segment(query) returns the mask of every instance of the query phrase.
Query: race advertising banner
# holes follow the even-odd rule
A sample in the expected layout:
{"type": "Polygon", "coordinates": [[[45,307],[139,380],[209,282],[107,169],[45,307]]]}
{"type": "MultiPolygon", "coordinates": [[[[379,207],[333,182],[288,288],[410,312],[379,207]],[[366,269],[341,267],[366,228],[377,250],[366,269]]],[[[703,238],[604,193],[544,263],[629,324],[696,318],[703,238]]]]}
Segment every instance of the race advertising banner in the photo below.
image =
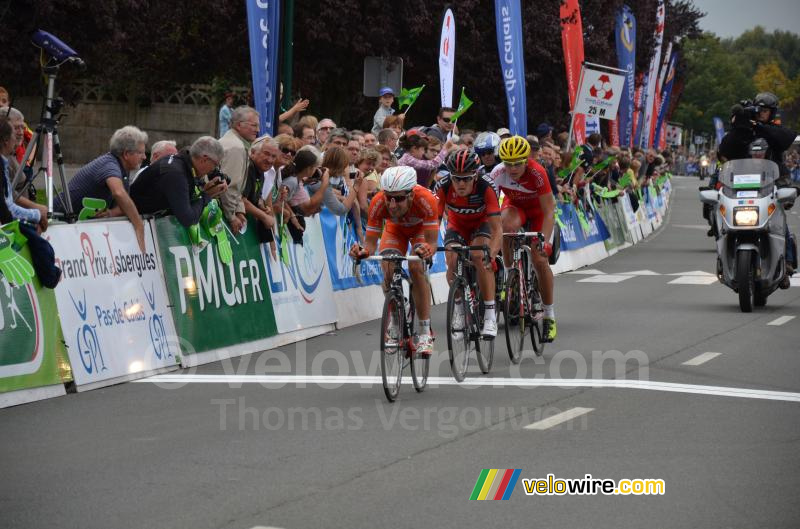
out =
{"type": "Polygon", "coordinates": [[[56,265],[62,269],[62,279],[55,291],[61,325],[76,383],[82,385],[149,371],[178,364],[175,334],[149,223],[145,224],[146,252],[141,254],[131,223],[110,221],[51,226],[46,233],[56,255],[56,265]]]}
{"type": "MultiPolygon", "coordinates": [[[[202,352],[274,336],[277,332],[263,255],[254,230],[248,230],[243,234],[229,237],[233,257],[227,265],[221,261],[216,239],[199,251],[192,245],[187,230],[172,216],[157,219],[156,228],[162,264],[176,329],[181,339],[181,348],[184,353],[202,352]]],[[[251,217],[248,222],[256,222],[251,217]]]]}
{"type": "Polygon", "coordinates": [[[616,48],[619,68],[626,71],[625,79],[618,116],[620,145],[630,146],[633,130],[635,83],[634,75],[635,67],[636,20],[628,5],[624,5],[617,14],[615,27],[616,41],[616,48]]]}
{"type": "Polygon", "coordinates": [[[591,219],[586,219],[587,225],[582,225],[578,212],[573,204],[569,203],[562,203],[557,206],[559,210],[558,217],[560,221],[559,225],[561,229],[561,247],[562,251],[576,250],[590,245],[596,243],[605,241],[610,235],[605,225],[599,215],[594,215],[591,219]]]}
{"type": "Polygon", "coordinates": [[[678,126],[670,124],[667,124],[665,133],[666,141],[668,145],[678,146],[682,144],[682,129],[678,126]]]}
{"type": "Polygon", "coordinates": [[[502,77],[505,88],[509,113],[509,119],[508,128],[513,135],[527,136],[527,119],[522,29],[522,18],[519,0],[495,0],[496,30],[502,77]]]}
{"type": "Polygon", "coordinates": [[[658,117],[655,132],[654,145],[662,149],[661,142],[663,138],[663,130],[672,90],[675,74],[675,70],[677,59],[677,51],[672,53],[668,67],[668,71],[664,83],[658,111],[658,117]]]}
{"type": "Polygon", "coordinates": [[[624,84],[625,76],[585,68],[580,92],[575,105],[574,112],[601,119],[612,120],[616,118],[624,84]]]}
{"type": "MultiPolygon", "coordinates": [[[[43,288],[35,276],[33,282],[22,286],[12,286],[3,275],[0,275],[0,393],[59,384],[73,379],[58,320],[55,297],[52,290],[43,288]]],[[[30,255],[26,245],[20,250],[19,255],[30,263],[30,255]]],[[[62,385],[59,394],[65,393],[62,385]]]]}
{"type": "Polygon", "coordinates": [[[337,315],[330,275],[327,264],[326,253],[319,216],[306,217],[306,226],[303,236],[303,245],[288,242],[288,256],[281,258],[281,251],[274,259],[267,244],[261,244],[262,261],[266,264],[265,271],[270,288],[272,304],[278,332],[283,333],[335,322],[337,315]]]}
{"type": "Polygon", "coordinates": [[[654,105],[656,97],[656,91],[658,83],[658,69],[661,57],[665,16],[665,9],[664,0],[658,0],[656,16],[656,28],[654,33],[655,51],[651,60],[643,96],[642,108],[643,114],[643,122],[640,134],[640,147],[648,148],[652,146],[652,138],[650,134],[653,123],[656,118],[654,105]]]}
{"type": "Polygon", "coordinates": [[[260,134],[274,135],[277,100],[279,96],[277,86],[279,71],[278,57],[280,29],[280,17],[281,9],[280,0],[246,0],[247,17],[254,101],[256,109],[260,116],[260,134]]]}
{"type": "Polygon", "coordinates": [[[453,107],[453,89],[455,58],[455,46],[456,42],[455,27],[455,22],[452,10],[448,8],[445,12],[443,19],[440,42],[439,68],[440,80],[441,102],[441,107],[453,107]]]}
{"type": "MultiPolygon", "coordinates": [[[[348,255],[349,248],[358,241],[353,226],[347,223],[345,217],[337,217],[324,207],[319,215],[333,290],[338,291],[365,286],[381,284],[383,277],[380,263],[376,261],[362,261],[359,266],[360,284],[353,274],[353,261],[348,255]]],[[[446,271],[446,261],[442,252],[437,252],[434,257],[430,273],[437,273],[446,271]]],[[[446,231],[446,220],[443,220],[439,227],[438,245],[443,246],[443,238],[446,231]]]]}
{"type": "Polygon", "coordinates": [[[576,100],[579,88],[581,68],[584,60],[583,27],[578,0],[561,0],[560,11],[560,16],[562,43],[566,73],[570,107],[573,111],[573,128],[575,140],[579,144],[584,144],[586,135],[585,124],[585,115],[575,112],[576,100]]]}

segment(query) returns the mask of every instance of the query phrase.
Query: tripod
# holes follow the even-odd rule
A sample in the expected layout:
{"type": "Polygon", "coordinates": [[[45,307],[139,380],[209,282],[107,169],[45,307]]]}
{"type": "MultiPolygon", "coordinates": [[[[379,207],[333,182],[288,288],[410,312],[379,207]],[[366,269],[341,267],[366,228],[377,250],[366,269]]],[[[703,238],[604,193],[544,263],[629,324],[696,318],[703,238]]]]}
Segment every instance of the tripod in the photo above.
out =
{"type": "Polygon", "coordinates": [[[59,67],[58,65],[44,65],[43,72],[47,78],[47,90],[40,120],[27,147],[23,160],[13,179],[12,188],[21,180],[23,174],[26,175],[23,188],[14,194],[14,200],[18,199],[31,185],[35,177],[41,172],[45,173],[46,190],[49,215],[52,219],[53,213],[54,189],[53,160],[54,156],[58,168],[59,178],[63,198],[59,198],[63,202],[66,222],[73,222],[77,221],[77,215],[73,210],[64,171],[63,158],[58,131],[59,115],[63,106],[63,100],[59,98],[54,98],[55,82],[59,67]],[[35,173],[31,170],[25,170],[32,154],[40,156],[41,161],[39,170],[35,173]],[[42,142],[44,147],[40,149],[42,142]]]}

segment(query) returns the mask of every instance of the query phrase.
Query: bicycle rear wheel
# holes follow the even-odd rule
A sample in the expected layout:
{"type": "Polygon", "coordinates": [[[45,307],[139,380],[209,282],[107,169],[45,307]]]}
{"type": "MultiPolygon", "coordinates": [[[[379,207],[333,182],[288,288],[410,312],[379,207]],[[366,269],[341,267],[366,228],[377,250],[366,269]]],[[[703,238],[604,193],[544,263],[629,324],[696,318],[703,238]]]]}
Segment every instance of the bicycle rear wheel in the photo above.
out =
{"type": "Polygon", "coordinates": [[[415,329],[415,304],[413,294],[410,290],[406,314],[406,326],[408,333],[408,338],[407,349],[411,357],[411,371],[413,384],[416,391],[421,393],[425,389],[427,382],[429,370],[430,355],[424,355],[417,353],[415,340],[416,336],[415,329]]]}
{"type": "Polygon", "coordinates": [[[480,334],[482,329],[485,312],[485,308],[480,288],[476,286],[474,294],[477,308],[475,312],[477,317],[476,326],[477,335],[476,352],[479,368],[483,374],[488,374],[492,368],[494,353],[494,339],[488,340],[484,340],[480,334]]]}
{"type": "Polygon", "coordinates": [[[451,370],[456,381],[460,382],[464,380],[469,362],[469,353],[471,337],[470,333],[469,310],[466,300],[466,285],[462,278],[456,278],[451,285],[448,297],[447,312],[447,341],[451,370]]]}
{"type": "Polygon", "coordinates": [[[524,346],[525,333],[528,331],[528,323],[525,315],[523,295],[520,288],[520,277],[518,269],[510,269],[506,277],[505,296],[505,332],[506,342],[510,359],[514,364],[518,364],[521,359],[522,350],[524,346]]]}
{"type": "Polygon", "coordinates": [[[505,304],[505,297],[504,286],[505,282],[504,275],[504,266],[501,256],[496,257],[497,270],[495,273],[495,303],[498,329],[504,324],[505,304]]]}
{"type": "Polygon", "coordinates": [[[404,362],[405,350],[403,342],[404,310],[401,293],[390,291],[386,295],[381,322],[381,341],[380,345],[381,355],[381,370],[383,386],[386,397],[391,402],[395,401],[399,393],[404,362]]]}

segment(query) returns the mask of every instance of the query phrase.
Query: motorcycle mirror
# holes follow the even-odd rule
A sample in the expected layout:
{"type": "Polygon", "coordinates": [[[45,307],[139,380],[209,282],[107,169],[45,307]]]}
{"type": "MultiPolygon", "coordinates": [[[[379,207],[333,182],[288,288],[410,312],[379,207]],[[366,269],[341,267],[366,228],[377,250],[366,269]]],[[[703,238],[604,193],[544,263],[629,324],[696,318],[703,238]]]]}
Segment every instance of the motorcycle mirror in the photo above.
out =
{"type": "Polygon", "coordinates": [[[789,202],[793,202],[797,197],[797,190],[793,188],[781,188],[777,190],[777,201],[782,204],[789,202]]]}
{"type": "Polygon", "coordinates": [[[704,190],[699,192],[701,202],[712,205],[716,204],[718,201],[718,192],[715,190],[704,190]]]}

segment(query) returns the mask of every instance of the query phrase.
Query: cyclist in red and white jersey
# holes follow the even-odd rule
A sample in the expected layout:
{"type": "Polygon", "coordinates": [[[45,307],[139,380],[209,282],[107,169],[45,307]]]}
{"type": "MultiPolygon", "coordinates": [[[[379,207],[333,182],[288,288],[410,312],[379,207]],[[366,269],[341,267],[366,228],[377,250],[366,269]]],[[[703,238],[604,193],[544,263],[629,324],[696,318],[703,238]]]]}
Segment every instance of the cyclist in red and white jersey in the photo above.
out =
{"type": "MultiPolygon", "coordinates": [[[[528,158],[531,151],[530,145],[524,137],[512,136],[501,141],[499,155],[503,163],[494,168],[490,176],[501,193],[505,196],[501,209],[502,228],[504,232],[515,232],[523,228],[527,231],[542,232],[545,237],[542,253],[533,252],[533,264],[538,277],[542,296],[544,313],[544,340],[550,342],[554,340],[557,334],[554,305],[553,282],[553,275],[548,259],[552,252],[552,242],[556,204],[549,182],[546,170],[536,161],[528,158]]],[[[503,245],[503,257],[507,273],[511,261],[510,241],[504,238],[503,245]]]]}

